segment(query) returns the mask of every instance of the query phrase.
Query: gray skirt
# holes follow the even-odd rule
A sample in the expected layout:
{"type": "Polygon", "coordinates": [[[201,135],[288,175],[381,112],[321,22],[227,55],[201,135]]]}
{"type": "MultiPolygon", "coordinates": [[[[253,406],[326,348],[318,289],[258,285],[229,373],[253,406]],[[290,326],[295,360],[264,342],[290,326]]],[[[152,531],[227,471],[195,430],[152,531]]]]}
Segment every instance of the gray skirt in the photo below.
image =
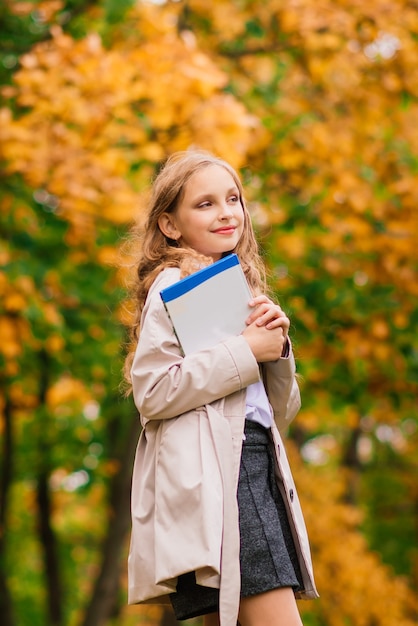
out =
{"type": "MultiPolygon", "coordinates": [[[[237,494],[239,510],[241,589],[241,597],[247,597],[278,588],[290,587],[297,591],[304,588],[297,555],[291,532],[285,505],[275,480],[275,463],[270,432],[256,423],[246,420],[245,425],[246,438],[243,445],[237,494]]],[[[219,590],[201,586],[196,584],[194,571],[179,576],[176,592],[170,595],[171,600],[177,621],[219,611],[219,590]]]]}

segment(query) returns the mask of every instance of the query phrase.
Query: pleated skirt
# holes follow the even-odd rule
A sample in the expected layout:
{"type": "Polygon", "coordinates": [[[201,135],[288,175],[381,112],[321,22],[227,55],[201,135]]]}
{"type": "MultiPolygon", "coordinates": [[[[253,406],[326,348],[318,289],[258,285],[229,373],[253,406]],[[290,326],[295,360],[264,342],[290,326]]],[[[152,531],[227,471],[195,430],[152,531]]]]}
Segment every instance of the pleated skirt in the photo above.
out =
{"type": "MultiPolygon", "coordinates": [[[[284,502],[275,480],[275,463],[271,437],[268,430],[253,422],[245,420],[245,439],[243,445],[237,493],[239,513],[241,586],[241,597],[247,597],[278,588],[290,587],[297,591],[303,588],[301,572],[284,502]]],[[[176,618],[182,620],[218,611],[219,603],[219,590],[201,586],[196,584],[194,571],[179,576],[177,591],[170,596],[176,618]]]]}

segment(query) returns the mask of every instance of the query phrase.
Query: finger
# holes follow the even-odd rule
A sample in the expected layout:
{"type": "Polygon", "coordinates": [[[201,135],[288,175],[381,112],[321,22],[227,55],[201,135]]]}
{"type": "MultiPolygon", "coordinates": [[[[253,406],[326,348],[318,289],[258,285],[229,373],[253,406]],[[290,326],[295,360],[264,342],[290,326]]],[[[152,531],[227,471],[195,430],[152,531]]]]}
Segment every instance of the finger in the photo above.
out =
{"type": "Polygon", "coordinates": [[[269,330],[274,329],[279,327],[283,329],[284,336],[287,336],[289,330],[290,324],[290,320],[285,316],[283,317],[276,318],[266,324],[266,328],[269,330]]]}
{"type": "Polygon", "coordinates": [[[278,305],[274,305],[269,307],[265,310],[261,312],[257,319],[257,325],[265,325],[272,321],[276,319],[287,319],[285,314],[278,305]]]}
{"type": "Polygon", "coordinates": [[[249,324],[253,322],[270,311],[271,307],[271,304],[266,302],[261,302],[263,303],[255,303],[257,304],[257,308],[253,311],[251,313],[247,319],[246,321],[248,325],[249,324]]]}
{"type": "Polygon", "coordinates": [[[256,296],[255,296],[250,300],[249,304],[251,307],[256,306],[263,303],[271,304],[275,304],[265,295],[264,294],[256,296]]]}

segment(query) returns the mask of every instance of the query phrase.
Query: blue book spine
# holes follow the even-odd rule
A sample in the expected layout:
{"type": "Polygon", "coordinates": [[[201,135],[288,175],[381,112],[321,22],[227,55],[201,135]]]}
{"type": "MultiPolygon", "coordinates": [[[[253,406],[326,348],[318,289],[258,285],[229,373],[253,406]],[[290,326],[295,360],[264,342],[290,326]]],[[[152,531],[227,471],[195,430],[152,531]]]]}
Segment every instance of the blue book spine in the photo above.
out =
{"type": "Polygon", "coordinates": [[[185,294],[214,276],[234,266],[239,265],[239,260],[236,254],[231,254],[196,272],[186,277],[174,284],[164,289],[160,293],[161,297],[164,302],[169,302],[185,294]]]}

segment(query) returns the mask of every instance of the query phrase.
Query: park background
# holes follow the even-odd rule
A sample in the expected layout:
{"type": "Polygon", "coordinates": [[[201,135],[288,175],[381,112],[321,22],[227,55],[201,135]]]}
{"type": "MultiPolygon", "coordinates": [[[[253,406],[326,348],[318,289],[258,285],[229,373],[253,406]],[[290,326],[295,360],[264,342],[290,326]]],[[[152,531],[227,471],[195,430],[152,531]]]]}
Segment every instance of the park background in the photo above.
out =
{"type": "Polygon", "coordinates": [[[0,621],[2,626],[164,626],[174,623],[171,613],[158,607],[126,607],[126,560],[129,535],[130,474],[139,425],[132,401],[121,394],[121,369],[132,307],[125,297],[133,260],[123,244],[133,220],[142,218],[150,182],[163,160],[174,151],[198,146],[217,153],[240,170],[274,290],[292,321],[292,338],[300,371],[303,407],[288,436],[287,444],[309,529],[320,600],[299,602],[306,626],[411,626],[418,623],[418,433],[417,429],[418,323],[418,4],[411,0],[155,0],[151,3],[129,0],[6,0],[1,3],[0,105],[0,365],[0,621]]]}

